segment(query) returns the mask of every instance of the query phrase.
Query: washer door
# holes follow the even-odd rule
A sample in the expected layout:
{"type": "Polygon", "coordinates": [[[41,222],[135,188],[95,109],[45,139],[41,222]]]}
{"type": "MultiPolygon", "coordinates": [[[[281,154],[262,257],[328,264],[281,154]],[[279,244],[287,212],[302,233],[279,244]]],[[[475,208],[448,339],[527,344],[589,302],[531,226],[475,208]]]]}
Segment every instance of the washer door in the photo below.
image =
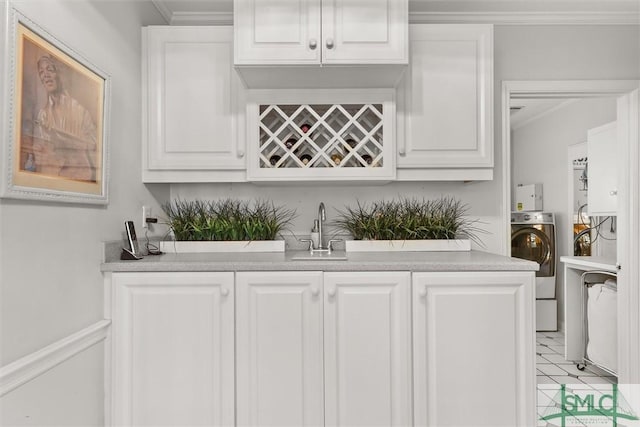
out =
{"type": "Polygon", "coordinates": [[[512,226],[511,251],[511,256],[536,262],[540,265],[540,269],[536,273],[536,277],[550,277],[555,275],[555,257],[554,236],[553,225],[538,225],[512,226]]]}

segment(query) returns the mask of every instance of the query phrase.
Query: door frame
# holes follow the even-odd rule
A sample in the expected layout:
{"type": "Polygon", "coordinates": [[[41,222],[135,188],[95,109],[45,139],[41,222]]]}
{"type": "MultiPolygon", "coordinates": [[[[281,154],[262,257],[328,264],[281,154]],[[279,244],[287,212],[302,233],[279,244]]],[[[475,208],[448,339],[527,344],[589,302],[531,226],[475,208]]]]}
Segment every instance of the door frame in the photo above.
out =
{"type": "Polygon", "coordinates": [[[557,81],[503,81],[502,86],[502,202],[502,230],[503,234],[502,245],[504,255],[510,255],[510,238],[509,233],[511,206],[511,130],[510,115],[511,99],[526,98],[588,98],[613,96],[618,97],[617,114],[619,122],[619,149],[618,154],[621,164],[619,171],[618,198],[619,202],[617,247],[619,271],[618,290],[618,335],[619,383],[640,383],[640,289],[628,285],[632,283],[640,283],[640,268],[637,261],[640,255],[640,209],[638,197],[640,187],[638,123],[640,119],[638,109],[638,96],[639,80],[559,80],[557,81]]]}

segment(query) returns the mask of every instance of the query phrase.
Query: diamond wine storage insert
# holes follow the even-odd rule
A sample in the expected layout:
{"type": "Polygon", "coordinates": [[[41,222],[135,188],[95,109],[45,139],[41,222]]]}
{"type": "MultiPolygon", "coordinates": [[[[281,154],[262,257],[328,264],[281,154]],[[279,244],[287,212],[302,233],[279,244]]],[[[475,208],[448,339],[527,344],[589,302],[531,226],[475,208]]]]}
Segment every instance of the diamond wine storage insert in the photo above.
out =
{"type": "MultiPolygon", "coordinates": [[[[320,95],[312,96],[313,100],[308,103],[278,102],[272,103],[250,102],[248,106],[248,147],[249,157],[248,178],[255,181],[318,180],[395,180],[395,154],[393,136],[393,117],[395,110],[391,95],[376,90],[373,94],[350,94],[349,99],[342,99],[340,103],[330,103],[316,98],[330,98],[331,91],[325,91],[320,95]]],[[[346,94],[339,92],[342,98],[346,94]]]]}

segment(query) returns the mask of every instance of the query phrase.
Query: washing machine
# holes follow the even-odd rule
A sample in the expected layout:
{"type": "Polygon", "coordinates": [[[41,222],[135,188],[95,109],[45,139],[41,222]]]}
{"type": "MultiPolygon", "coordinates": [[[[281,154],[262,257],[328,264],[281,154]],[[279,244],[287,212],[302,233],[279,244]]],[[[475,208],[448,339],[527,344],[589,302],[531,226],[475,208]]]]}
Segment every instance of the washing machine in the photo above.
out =
{"type": "Polygon", "coordinates": [[[556,269],[556,239],[554,214],[546,212],[513,212],[511,216],[511,256],[532,261],[538,263],[539,269],[536,273],[536,331],[557,331],[556,269]]]}

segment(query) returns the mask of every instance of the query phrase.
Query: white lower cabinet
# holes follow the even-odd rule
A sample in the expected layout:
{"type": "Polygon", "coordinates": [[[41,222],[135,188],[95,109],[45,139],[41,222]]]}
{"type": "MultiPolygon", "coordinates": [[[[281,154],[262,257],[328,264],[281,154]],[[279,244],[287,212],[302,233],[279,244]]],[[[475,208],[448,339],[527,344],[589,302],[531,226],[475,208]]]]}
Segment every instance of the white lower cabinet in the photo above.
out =
{"type": "Polygon", "coordinates": [[[323,317],[322,308],[322,272],[238,272],[236,278],[237,293],[236,297],[237,387],[237,426],[320,426],[324,425],[322,330],[323,317]]]}
{"type": "Polygon", "coordinates": [[[344,273],[294,272],[245,272],[237,274],[236,326],[237,330],[237,424],[243,426],[405,426],[411,425],[410,328],[410,272],[344,273]]]}
{"type": "Polygon", "coordinates": [[[348,272],[342,273],[324,273],[324,294],[325,421],[327,426],[407,426],[411,424],[411,328],[410,285],[411,277],[409,272],[348,272]]]}
{"type": "Polygon", "coordinates": [[[535,347],[533,302],[534,298],[534,275],[530,272],[465,272],[447,273],[413,273],[413,338],[414,420],[415,426],[443,427],[448,426],[503,426],[507,427],[535,425],[535,347]]]}
{"type": "Polygon", "coordinates": [[[112,318],[111,352],[106,359],[111,361],[111,392],[107,400],[111,402],[107,417],[113,426],[233,426],[234,419],[234,273],[175,272],[167,273],[112,273],[111,304],[107,306],[112,318]]]}
{"type": "Polygon", "coordinates": [[[114,326],[107,347],[107,425],[122,426],[412,426],[534,426],[535,412],[534,272],[349,272],[287,271],[283,272],[162,272],[114,273],[107,275],[106,311],[114,326]]]}

